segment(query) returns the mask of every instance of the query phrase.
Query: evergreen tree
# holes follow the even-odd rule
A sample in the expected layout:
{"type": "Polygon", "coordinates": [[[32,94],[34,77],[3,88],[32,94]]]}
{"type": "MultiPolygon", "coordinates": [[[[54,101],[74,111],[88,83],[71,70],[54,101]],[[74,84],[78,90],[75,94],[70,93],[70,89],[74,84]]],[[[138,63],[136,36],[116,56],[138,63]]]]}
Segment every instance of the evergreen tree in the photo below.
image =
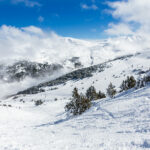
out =
{"type": "Polygon", "coordinates": [[[88,88],[86,92],[86,97],[91,100],[97,100],[98,98],[98,93],[97,95],[96,90],[94,86],[92,86],[88,88]]]}
{"type": "Polygon", "coordinates": [[[91,101],[83,95],[81,94],[79,95],[76,87],[73,92],[72,99],[65,107],[65,110],[70,113],[74,115],[79,115],[81,114],[91,107],[91,101]]]}
{"type": "Polygon", "coordinates": [[[128,77],[127,78],[128,87],[129,89],[135,87],[136,83],[136,81],[134,77],[132,76],[128,77]]]}
{"type": "Polygon", "coordinates": [[[79,97],[78,90],[76,87],[73,89],[72,96],[74,98],[78,98],[79,97]]]}
{"type": "Polygon", "coordinates": [[[107,89],[107,95],[111,98],[115,97],[114,96],[117,92],[114,85],[111,83],[110,83],[107,89]]]}
{"type": "Polygon", "coordinates": [[[106,98],[106,95],[100,91],[99,92],[97,95],[98,95],[98,99],[106,98]]]}
{"type": "Polygon", "coordinates": [[[123,81],[120,87],[121,90],[122,91],[120,92],[125,91],[134,87],[135,87],[136,83],[136,81],[134,77],[132,76],[129,77],[129,75],[126,80],[123,81]]]}
{"type": "Polygon", "coordinates": [[[150,81],[150,75],[146,75],[148,76],[144,76],[143,78],[138,79],[138,81],[136,83],[136,88],[141,88],[146,86],[150,81]]]}

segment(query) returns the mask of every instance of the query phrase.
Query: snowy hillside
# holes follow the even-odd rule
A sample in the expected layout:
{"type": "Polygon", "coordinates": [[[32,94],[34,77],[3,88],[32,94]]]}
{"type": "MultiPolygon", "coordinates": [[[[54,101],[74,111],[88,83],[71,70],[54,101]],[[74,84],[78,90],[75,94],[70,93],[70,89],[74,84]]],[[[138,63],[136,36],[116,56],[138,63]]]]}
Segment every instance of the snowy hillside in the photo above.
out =
{"type": "Polygon", "coordinates": [[[62,66],[58,64],[53,64],[49,65],[48,63],[41,64],[43,63],[38,63],[26,61],[19,61],[11,65],[1,65],[0,68],[0,80],[4,82],[11,82],[18,81],[18,82],[23,80],[28,77],[33,78],[46,78],[46,76],[52,76],[54,73],[59,72],[60,72],[63,67],[64,66],[62,66]]]}
{"type": "Polygon", "coordinates": [[[121,83],[126,77],[132,75],[136,78],[142,77],[149,72],[150,64],[150,52],[148,49],[143,52],[130,55],[122,55],[122,57],[118,57],[90,67],[80,69],[59,77],[59,78],[42,83],[27,90],[23,91],[19,94],[1,101],[0,104],[0,146],[1,150],[47,150],[51,149],[56,150],[65,149],[84,150],[98,150],[96,149],[105,150],[103,149],[112,150],[118,150],[122,149],[129,150],[141,150],[150,148],[150,88],[149,84],[145,87],[140,89],[132,89],[126,92],[118,93],[114,99],[106,98],[100,100],[94,101],[91,108],[80,116],[72,117],[66,113],[64,107],[70,100],[73,88],[76,87],[80,90],[78,91],[84,93],[90,85],[95,86],[97,91],[100,90],[105,93],[109,83],[112,82],[116,87],[118,92],[121,83]],[[42,100],[43,104],[36,106],[35,101],[42,100]]]}
{"type": "Polygon", "coordinates": [[[0,150],[150,150],[150,0],[0,0],[0,150]]]}
{"type": "Polygon", "coordinates": [[[25,97],[20,96],[15,99],[9,99],[1,102],[0,113],[0,134],[0,144],[1,150],[47,150],[51,149],[56,150],[65,149],[84,150],[105,150],[103,149],[112,150],[118,150],[122,149],[129,150],[142,150],[146,148],[149,149],[150,147],[150,135],[149,137],[150,129],[150,86],[131,92],[124,93],[120,95],[117,95],[115,99],[109,99],[109,98],[97,101],[95,101],[91,109],[83,114],[83,115],[71,118],[67,116],[64,110],[68,95],[64,93],[65,89],[62,89],[60,94],[60,90],[55,96],[51,94],[42,94],[25,96],[25,97]],[[42,95],[45,101],[43,105],[37,106],[34,105],[34,100],[41,98],[42,95]],[[59,99],[55,102],[54,99],[56,95],[59,99]],[[6,107],[2,107],[3,104],[7,105],[6,107]],[[11,107],[7,106],[11,104],[11,107]],[[60,95],[62,98],[61,100],[60,95]]]}
{"type": "Polygon", "coordinates": [[[38,93],[38,89],[46,90],[45,91],[45,93],[49,92],[52,96],[54,92],[54,94],[57,98],[57,93],[61,93],[62,88],[63,90],[63,94],[66,95],[70,95],[74,87],[78,87],[79,91],[85,93],[88,87],[92,86],[91,85],[95,86],[97,90],[101,90],[102,92],[106,92],[106,88],[107,88],[109,83],[112,82],[116,87],[118,91],[121,84],[121,83],[127,76],[131,76],[132,75],[136,78],[142,77],[142,76],[146,75],[147,71],[149,71],[150,67],[150,58],[149,60],[150,55],[150,51],[149,50],[142,53],[138,53],[134,55],[127,55],[120,57],[115,58],[115,59],[93,66],[86,68],[80,69],[67,74],[56,79],[48,82],[43,83],[28,89],[22,92],[19,93],[21,94],[25,94],[38,93]],[[51,88],[56,88],[55,90],[51,90],[51,88]]]}
{"type": "Polygon", "coordinates": [[[146,51],[149,55],[149,51],[150,47],[149,44],[149,40],[139,36],[129,36],[114,38],[103,40],[86,40],[76,39],[68,37],[63,37],[59,36],[54,33],[44,31],[39,28],[31,26],[26,28],[17,28],[3,25],[0,29],[0,48],[1,52],[0,69],[0,97],[13,94],[31,87],[43,82],[48,81],[55,79],[60,76],[72,71],[106,62],[113,59],[127,55],[133,55],[138,53],[142,53],[146,51]],[[31,63],[35,65],[27,65],[30,67],[26,67],[26,65],[19,63],[23,61],[31,63]],[[59,69],[53,73],[51,67],[56,66],[60,68],[61,65],[61,70],[59,69]],[[39,69],[39,65],[43,66],[48,65],[48,67],[44,69],[39,69]],[[34,72],[34,69],[38,70],[37,74],[29,73],[29,71],[34,72]],[[20,78],[19,82],[15,80],[16,76],[20,78]],[[15,67],[18,63],[21,67],[15,67]],[[41,70],[45,72],[46,74],[41,73],[41,70]],[[9,82],[5,83],[3,82],[8,80],[9,82]],[[13,78],[13,82],[9,79],[13,78]]]}
{"type": "MultiPolygon", "coordinates": [[[[150,86],[149,84],[139,89],[133,88],[127,91],[120,92],[120,84],[129,76],[133,76],[137,80],[150,73],[150,48],[148,42],[140,37],[125,37],[94,41],[60,37],[53,33],[50,37],[42,31],[36,28],[34,33],[25,28],[24,29],[10,28],[3,26],[3,30],[0,30],[5,35],[9,44],[8,51],[14,52],[7,58],[2,56],[0,68],[0,144],[0,150],[71,150],[69,149],[78,150],[135,150],[150,149],[150,86]],[[87,89],[91,86],[95,87],[97,91],[101,91],[106,94],[106,90],[110,82],[116,87],[117,95],[112,99],[107,97],[103,99],[99,99],[92,102],[91,108],[79,116],[71,116],[66,113],[64,107],[71,100],[73,88],[77,87],[79,92],[85,94],[87,89]],[[18,40],[23,33],[25,39],[18,40]],[[16,32],[15,36],[12,30],[16,32]],[[8,31],[10,33],[7,38],[8,31]]],[[[0,48],[7,48],[5,39],[0,46],[0,48]]]]}

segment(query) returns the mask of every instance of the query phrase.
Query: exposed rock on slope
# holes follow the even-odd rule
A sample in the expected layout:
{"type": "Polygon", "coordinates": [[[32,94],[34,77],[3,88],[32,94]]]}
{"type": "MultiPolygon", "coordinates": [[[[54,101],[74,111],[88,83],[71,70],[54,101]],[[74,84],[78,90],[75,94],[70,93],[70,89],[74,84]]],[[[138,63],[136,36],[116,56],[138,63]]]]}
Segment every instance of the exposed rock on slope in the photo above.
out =
{"type": "MultiPolygon", "coordinates": [[[[69,73],[58,78],[54,80],[48,82],[42,83],[37,86],[34,86],[28,89],[17,93],[18,94],[35,94],[40,92],[44,92],[45,91],[41,88],[48,86],[54,86],[62,84],[64,84],[68,81],[73,80],[79,80],[93,76],[92,75],[92,73],[94,73],[98,71],[98,72],[102,72],[107,68],[112,67],[108,64],[111,62],[113,62],[117,60],[122,60],[130,58],[136,55],[125,55],[125,56],[114,58],[116,59],[110,60],[108,61],[100,64],[85,68],[73,71],[74,72],[69,73]]],[[[140,53],[136,54],[137,55],[140,53]]]]}
{"type": "Polygon", "coordinates": [[[20,81],[28,77],[34,78],[43,77],[47,75],[51,75],[55,72],[60,70],[64,67],[62,65],[58,64],[39,63],[27,61],[19,61],[11,65],[7,66],[0,65],[0,79],[6,82],[20,81]]]}

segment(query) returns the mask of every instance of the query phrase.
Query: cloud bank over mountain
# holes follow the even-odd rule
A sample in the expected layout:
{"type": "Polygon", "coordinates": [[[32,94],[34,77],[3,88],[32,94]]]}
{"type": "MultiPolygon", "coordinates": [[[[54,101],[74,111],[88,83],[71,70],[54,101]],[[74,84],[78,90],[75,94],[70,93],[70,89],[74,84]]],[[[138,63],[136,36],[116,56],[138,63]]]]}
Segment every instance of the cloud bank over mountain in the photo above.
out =
{"type": "MultiPolygon", "coordinates": [[[[128,36],[113,38],[109,38],[106,40],[82,40],[65,37],[62,37],[51,31],[45,31],[41,29],[34,26],[19,28],[4,25],[0,27],[0,62],[10,62],[20,60],[27,60],[39,62],[60,63],[64,63],[67,59],[71,59],[73,57],[79,57],[81,62],[85,66],[89,66],[93,60],[95,65],[96,64],[123,54],[135,53],[142,49],[143,50],[149,48],[149,39],[144,36],[128,36]],[[94,60],[90,59],[94,58],[94,60]]],[[[109,32],[115,32],[110,30],[109,32]]]]}

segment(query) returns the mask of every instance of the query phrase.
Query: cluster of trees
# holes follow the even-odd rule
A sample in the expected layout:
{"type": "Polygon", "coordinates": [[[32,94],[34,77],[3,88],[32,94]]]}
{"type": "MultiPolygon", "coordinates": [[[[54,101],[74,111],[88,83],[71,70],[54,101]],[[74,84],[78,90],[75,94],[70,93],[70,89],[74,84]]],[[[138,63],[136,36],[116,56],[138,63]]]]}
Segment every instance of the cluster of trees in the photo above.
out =
{"type": "MultiPolygon", "coordinates": [[[[106,98],[106,95],[100,91],[97,93],[95,88],[94,86],[90,86],[86,91],[85,95],[81,94],[78,93],[78,89],[76,88],[74,88],[72,95],[72,100],[65,106],[65,110],[70,113],[74,115],[78,115],[81,114],[91,107],[92,103],[92,101],[99,99],[106,98]]],[[[150,82],[150,76],[145,77],[137,81],[135,79],[133,76],[128,77],[121,83],[120,88],[121,89],[120,92],[126,91],[132,88],[140,88],[146,85],[146,83],[150,82]]],[[[108,86],[108,88],[106,90],[107,94],[110,98],[114,98],[115,94],[116,96],[117,91],[112,83],[111,82],[108,86]]]]}
{"type": "Polygon", "coordinates": [[[86,97],[82,94],[80,94],[78,93],[78,89],[76,88],[74,88],[72,95],[72,100],[65,106],[65,110],[70,113],[74,115],[79,115],[81,114],[91,107],[91,100],[86,97]]]}
{"type": "Polygon", "coordinates": [[[38,100],[36,101],[35,102],[35,106],[38,106],[43,104],[43,101],[42,100],[38,100]]]}
{"type": "MultiPolygon", "coordinates": [[[[103,94],[100,90],[97,94],[95,87],[93,86],[92,86],[88,88],[86,92],[86,97],[92,101],[92,100],[103,99],[101,98],[106,98],[106,96],[104,92],[103,94]]],[[[116,90],[114,85],[111,83],[107,86],[109,87],[106,89],[107,95],[111,98],[113,98],[117,92],[117,90],[116,90]]]]}
{"type": "Polygon", "coordinates": [[[7,66],[6,67],[0,66],[1,69],[3,67],[3,73],[5,74],[1,75],[0,74],[0,79],[1,77],[4,81],[6,79],[4,79],[7,75],[7,81],[20,81],[27,77],[37,78],[39,77],[53,74],[54,72],[59,70],[62,69],[62,66],[58,64],[39,63],[35,62],[25,61],[19,61],[11,65],[7,66]]]}
{"type": "Polygon", "coordinates": [[[136,81],[134,77],[132,76],[129,77],[129,75],[125,81],[124,79],[120,87],[121,91],[119,92],[126,91],[127,91],[127,90],[132,88],[136,86],[136,81]]]}
{"type": "Polygon", "coordinates": [[[97,93],[95,88],[96,87],[92,86],[88,88],[85,95],[81,94],[83,93],[79,94],[78,91],[77,87],[76,89],[75,87],[72,93],[72,98],[70,102],[65,106],[65,110],[71,114],[75,115],[79,115],[86,111],[88,109],[92,106],[92,101],[95,100],[103,98],[107,97],[106,96],[106,95],[100,91],[97,93]]]}
{"type": "Polygon", "coordinates": [[[136,84],[136,88],[141,88],[146,86],[150,81],[150,75],[146,76],[142,77],[144,78],[138,79],[138,80],[136,84]]]}
{"type": "Polygon", "coordinates": [[[93,100],[102,99],[100,98],[104,98],[107,96],[105,94],[100,91],[97,93],[95,87],[94,86],[90,86],[87,90],[86,93],[86,97],[92,101],[93,100]]]}
{"type": "Polygon", "coordinates": [[[128,89],[134,88],[138,89],[139,88],[145,87],[150,81],[150,76],[148,75],[146,76],[142,77],[144,78],[139,78],[138,80],[134,80],[136,79],[132,76],[129,77],[129,75],[125,81],[124,79],[121,85],[120,88],[121,89],[120,92],[130,90],[128,89]]]}
{"type": "Polygon", "coordinates": [[[114,85],[111,83],[110,83],[107,89],[107,95],[111,98],[113,98],[117,92],[117,90],[116,90],[114,85]]]}

